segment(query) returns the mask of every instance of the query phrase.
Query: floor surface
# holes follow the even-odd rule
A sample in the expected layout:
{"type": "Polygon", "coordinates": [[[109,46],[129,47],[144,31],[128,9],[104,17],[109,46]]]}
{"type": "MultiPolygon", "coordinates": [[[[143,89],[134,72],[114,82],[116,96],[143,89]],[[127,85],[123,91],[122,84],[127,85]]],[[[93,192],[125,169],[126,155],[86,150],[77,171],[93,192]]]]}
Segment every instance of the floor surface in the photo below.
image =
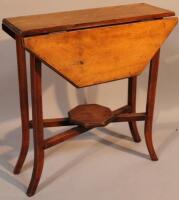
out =
{"type": "MultiPolygon", "coordinates": [[[[156,150],[160,159],[156,162],[152,162],[149,158],[143,135],[143,126],[140,122],[139,127],[142,138],[142,142],[137,144],[132,141],[128,127],[125,123],[121,125],[115,124],[108,125],[106,128],[101,128],[95,129],[75,138],[61,144],[46,151],[46,159],[42,177],[36,195],[30,199],[56,200],[132,200],[178,200],[179,194],[178,186],[179,184],[179,173],[177,173],[179,168],[179,133],[177,129],[175,130],[173,125],[168,126],[165,124],[155,125],[154,132],[154,138],[156,150]]],[[[0,199],[12,200],[13,199],[29,199],[25,194],[31,174],[33,162],[33,154],[32,147],[20,175],[13,175],[12,170],[17,158],[20,143],[16,138],[21,135],[18,128],[13,134],[0,135],[0,143],[2,149],[0,155],[0,191],[0,199]]],[[[45,137],[47,137],[51,134],[48,130],[45,137]]],[[[57,132],[55,129],[53,132],[57,132]]]]}

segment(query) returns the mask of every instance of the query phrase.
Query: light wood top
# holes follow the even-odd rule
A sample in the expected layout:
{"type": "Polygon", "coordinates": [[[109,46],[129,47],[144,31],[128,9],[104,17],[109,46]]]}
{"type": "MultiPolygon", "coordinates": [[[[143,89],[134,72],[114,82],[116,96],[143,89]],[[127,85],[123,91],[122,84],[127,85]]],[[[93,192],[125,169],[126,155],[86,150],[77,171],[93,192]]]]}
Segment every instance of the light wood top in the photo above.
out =
{"type": "Polygon", "coordinates": [[[161,46],[177,23],[178,20],[175,16],[170,18],[119,25],[81,30],[67,32],[55,33],[45,35],[29,37],[25,38],[24,41],[25,48],[34,54],[51,68],[64,77],[74,85],[77,87],[83,87],[129,77],[138,75],[142,72],[153,56],[161,46]]]}
{"type": "Polygon", "coordinates": [[[118,24],[131,22],[144,20],[157,18],[161,18],[175,15],[175,13],[171,11],[160,8],[143,3],[137,3],[139,4],[134,4],[117,6],[109,7],[80,10],[64,12],[46,14],[9,18],[3,20],[3,29],[11,35],[16,34],[24,36],[39,35],[37,34],[48,33],[58,31],[70,30],[86,28],[100,26],[118,24]]]}

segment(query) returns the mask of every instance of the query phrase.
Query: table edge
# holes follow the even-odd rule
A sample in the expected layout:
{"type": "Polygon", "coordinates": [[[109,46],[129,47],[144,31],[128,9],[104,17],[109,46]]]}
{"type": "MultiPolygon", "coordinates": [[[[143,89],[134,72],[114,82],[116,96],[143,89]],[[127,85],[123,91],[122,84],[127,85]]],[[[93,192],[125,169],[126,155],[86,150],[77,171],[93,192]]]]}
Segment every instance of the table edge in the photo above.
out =
{"type": "MultiPolygon", "coordinates": [[[[54,32],[68,31],[77,30],[88,28],[100,27],[107,26],[123,24],[128,23],[141,21],[148,20],[153,20],[166,17],[170,17],[175,16],[175,12],[173,11],[161,8],[161,9],[162,9],[167,12],[160,13],[153,16],[149,15],[143,15],[141,19],[141,16],[132,17],[121,19],[112,19],[103,21],[95,22],[91,22],[76,24],[69,24],[61,26],[57,26],[45,28],[33,29],[25,31],[22,31],[7,20],[10,18],[4,18],[2,21],[2,29],[8,34],[12,37],[15,38],[17,35],[23,37],[33,36],[37,35],[46,34],[54,32]]],[[[135,3],[138,4],[143,4],[158,8],[160,8],[146,3],[135,3]]],[[[89,9],[80,9],[83,10],[91,10],[89,9]]],[[[100,7],[103,8],[108,8],[106,7],[100,7]]],[[[110,6],[113,7],[117,7],[115,6],[110,6]]],[[[78,10],[73,10],[76,11],[80,11],[78,10]]],[[[90,9],[94,9],[96,8],[92,8],[90,9]]],[[[131,5],[133,4],[128,4],[131,5]]],[[[44,14],[39,14],[42,15],[44,14]]]]}

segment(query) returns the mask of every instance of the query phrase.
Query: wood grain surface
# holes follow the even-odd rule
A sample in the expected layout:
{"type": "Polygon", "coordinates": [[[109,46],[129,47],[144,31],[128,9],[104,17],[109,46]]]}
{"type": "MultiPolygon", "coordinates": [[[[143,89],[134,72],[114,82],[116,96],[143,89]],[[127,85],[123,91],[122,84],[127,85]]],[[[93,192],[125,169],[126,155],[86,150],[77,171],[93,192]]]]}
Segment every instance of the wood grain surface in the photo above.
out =
{"type": "Polygon", "coordinates": [[[18,34],[25,36],[35,35],[45,33],[68,30],[85,28],[89,27],[109,25],[116,24],[125,23],[144,20],[167,17],[176,15],[175,13],[169,10],[164,9],[160,8],[144,3],[136,3],[138,4],[133,4],[117,6],[90,9],[69,11],[63,12],[45,14],[37,15],[25,16],[19,17],[7,18],[3,20],[3,27],[5,31],[12,35],[13,33],[18,34]]]}
{"type": "Polygon", "coordinates": [[[81,104],[83,105],[79,105],[68,112],[70,121],[74,123],[75,124],[77,124],[86,128],[92,128],[96,127],[105,126],[112,121],[113,117],[113,112],[107,107],[96,104],[81,104]]]}
{"type": "Polygon", "coordinates": [[[133,23],[124,25],[119,25],[108,27],[90,29],[52,34],[41,36],[30,37],[25,39],[25,48],[32,52],[53,69],[64,77],[76,86],[81,87],[92,85],[139,75],[162,44],[177,23],[177,18],[174,17],[166,19],[149,21],[137,23],[133,23]]]}

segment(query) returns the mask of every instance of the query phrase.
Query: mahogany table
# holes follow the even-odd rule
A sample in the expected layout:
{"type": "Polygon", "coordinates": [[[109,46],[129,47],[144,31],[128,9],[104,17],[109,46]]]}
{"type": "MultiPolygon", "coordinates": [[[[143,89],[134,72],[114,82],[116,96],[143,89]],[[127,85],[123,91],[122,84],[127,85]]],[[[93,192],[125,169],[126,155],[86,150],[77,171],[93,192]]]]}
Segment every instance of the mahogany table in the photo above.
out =
{"type": "Polygon", "coordinates": [[[25,160],[29,147],[29,129],[33,127],[34,135],[34,166],[31,181],[27,191],[28,196],[34,195],[41,176],[44,160],[44,150],[77,135],[81,134],[93,128],[106,125],[112,122],[128,122],[134,142],[140,142],[140,138],[135,121],[145,121],[145,136],[147,147],[151,158],[154,162],[158,159],[153,146],[152,137],[152,126],[159,60],[160,48],[177,23],[178,19],[174,16],[174,12],[143,3],[135,4],[110,7],[46,14],[3,19],[2,27],[4,31],[16,40],[18,69],[19,85],[20,102],[22,126],[22,143],[21,150],[18,161],[14,170],[14,174],[19,174],[25,160]],[[128,79],[128,101],[126,105],[116,110],[112,111],[107,107],[95,104],[80,105],[68,112],[68,117],[64,118],[50,119],[43,119],[41,85],[41,63],[45,63],[49,67],[74,85],[78,88],[99,84],[126,78],[128,79]],[[136,92],[137,76],[141,74],[150,61],[147,102],[146,105],[146,111],[142,113],[136,113],[136,92]],[[25,53],[26,49],[30,53],[31,71],[32,120],[29,120],[29,112],[27,78],[25,53]],[[44,139],[43,132],[43,128],[47,127],[62,126],[68,126],[71,125],[77,125],[73,128],[50,138],[44,139]]]}

